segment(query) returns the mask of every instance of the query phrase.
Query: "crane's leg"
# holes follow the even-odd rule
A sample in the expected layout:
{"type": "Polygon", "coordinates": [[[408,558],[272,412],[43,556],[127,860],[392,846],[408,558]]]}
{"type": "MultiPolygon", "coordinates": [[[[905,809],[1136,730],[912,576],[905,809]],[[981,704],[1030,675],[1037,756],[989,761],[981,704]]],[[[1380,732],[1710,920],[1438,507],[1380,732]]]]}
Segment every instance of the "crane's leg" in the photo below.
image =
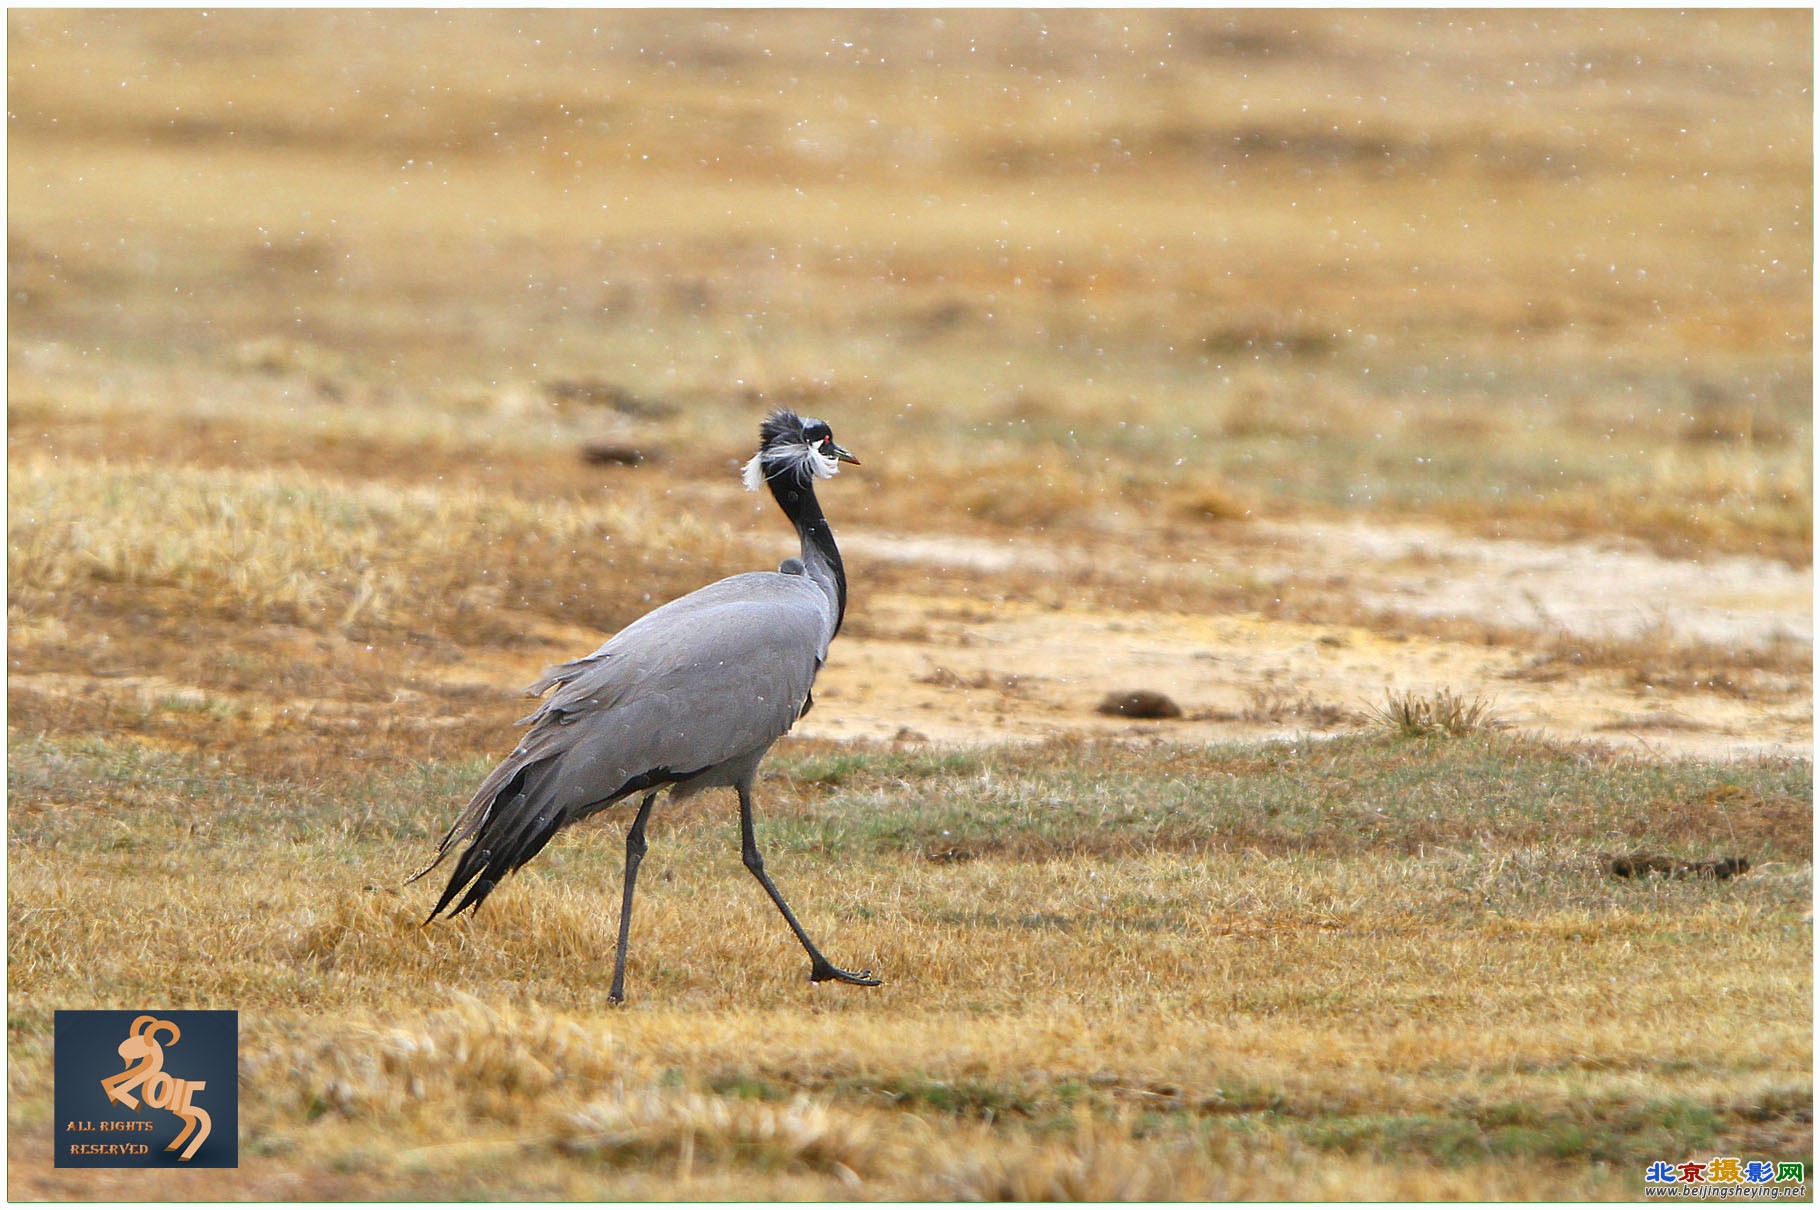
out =
{"type": "Polygon", "coordinates": [[[745,784],[736,785],[740,807],[742,842],[742,858],[746,867],[756,878],[779,910],[812,961],[811,983],[831,980],[863,986],[877,986],[883,981],[873,977],[871,971],[850,972],[833,966],[814,945],[796,918],[766,871],[756,842],[750,788],[745,784]]]}
{"type": "Polygon", "coordinates": [[[659,792],[654,790],[645,796],[627,833],[626,840],[626,859],[622,905],[620,916],[613,978],[608,997],[609,1004],[624,1003],[624,977],[626,965],[631,911],[638,868],[647,850],[645,838],[645,823],[659,792]]]}

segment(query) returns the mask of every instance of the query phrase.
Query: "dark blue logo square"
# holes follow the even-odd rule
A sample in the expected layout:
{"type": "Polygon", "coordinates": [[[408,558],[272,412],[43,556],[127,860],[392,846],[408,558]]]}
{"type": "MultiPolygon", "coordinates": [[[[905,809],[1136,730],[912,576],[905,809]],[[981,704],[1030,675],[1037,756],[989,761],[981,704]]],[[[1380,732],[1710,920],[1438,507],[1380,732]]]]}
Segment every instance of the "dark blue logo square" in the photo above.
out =
{"type": "Polygon", "coordinates": [[[126,1010],[58,1010],[54,1017],[54,1162],[57,1167],[238,1167],[238,1014],[234,1011],[199,1010],[147,1012],[126,1010]]]}

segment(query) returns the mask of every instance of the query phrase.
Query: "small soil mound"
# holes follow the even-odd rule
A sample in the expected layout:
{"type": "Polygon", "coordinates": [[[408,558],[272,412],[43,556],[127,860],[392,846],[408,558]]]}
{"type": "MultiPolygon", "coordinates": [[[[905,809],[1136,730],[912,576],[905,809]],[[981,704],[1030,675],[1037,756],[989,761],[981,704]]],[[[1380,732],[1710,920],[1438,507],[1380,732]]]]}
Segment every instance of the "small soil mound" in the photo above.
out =
{"type": "Polygon", "coordinates": [[[1159,692],[1150,690],[1133,690],[1108,693],[1095,708],[1099,714],[1144,719],[1168,719],[1181,718],[1184,712],[1171,698],[1159,692]]]}
{"type": "Polygon", "coordinates": [[[584,461],[593,465],[638,466],[652,456],[648,451],[630,445],[608,442],[593,442],[581,446],[581,456],[584,461]]]}

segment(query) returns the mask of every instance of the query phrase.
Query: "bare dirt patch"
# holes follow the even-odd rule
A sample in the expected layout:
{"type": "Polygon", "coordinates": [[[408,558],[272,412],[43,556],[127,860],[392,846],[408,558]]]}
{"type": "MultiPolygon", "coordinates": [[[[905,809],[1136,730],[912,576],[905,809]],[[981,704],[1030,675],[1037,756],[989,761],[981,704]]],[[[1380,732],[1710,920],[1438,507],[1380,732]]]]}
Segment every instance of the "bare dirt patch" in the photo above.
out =
{"type": "Polygon", "coordinates": [[[856,597],[865,632],[839,641],[818,692],[819,711],[799,725],[799,734],[828,738],[925,739],[950,743],[1141,731],[1198,739],[1256,739],[1339,730],[1391,690],[1478,689],[1512,725],[1563,738],[1597,739],[1671,755],[1733,756],[1804,751],[1812,742],[1812,712],[1804,666],[1811,647],[1811,571],[1767,560],[1728,558],[1709,564],[1581,543],[1560,546],[1463,538],[1430,528],[1371,525],[1271,525],[1283,567],[1264,567],[1254,545],[1200,545],[1193,556],[1210,575],[1293,573],[1367,606],[1484,625],[1500,642],[1432,637],[1410,628],[1312,623],[1251,613],[1202,616],[1156,611],[1053,607],[992,595],[993,576],[1019,569],[1065,577],[1121,559],[1130,575],[1166,572],[1112,546],[1088,550],[1034,542],[944,541],[863,533],[847,541],[862,556],[904,563],[970,567],[980,575],[980,596],[935,598],[896,593],[856,597]],[[1675,645],[1724,643],[1738,664],[1764,663],[1757,653],[1781,643],[1786,655],[1741,692],[1714,692],[1707,682],[1653,684],[1601,661],[1567,661],[1559,675],[1534,676],[1538,652],[1563,639],[1643,631],[1647,622],[1659,641],[1650,654],[1669,667],[1691,658],[1675,645]],[[1183,720],[1138,723],[1094,713],[1103,696],[1135,688],[1161,691],[1183,706],[1183,720]]]}
{"type": "MultiPolygon", "coordinates": [[[[842,535],[855,569],[853,612],[817,688],[817,707],[795,730],[799,738],[953,745],[1131,733],[1198,741],[1246,741],[1354,730],[1389,693],[1457,692],[1485,697],[1504,723],[1559,739],[1594,740],[1666,756],[1797,755],[1812,746],[1810,572],[1765,560],[1719,559],[1716,567],[1629,550],[1613,555],[1587,542],[1560,547],[1457,537],[1434,529],[1282,523],[1194,547],[1192,566],[1143,559],[1123,545],[898,537],[866,530],[842,535]],[[1087,573],[1215,581],[1291,573],[1313,588],[1290,617],[1255,611],[1114,608],[1087,590],[1070,606],[1055,589],[1087,573]],[[1141,720],[1098,713],[1101,700],[1140,689],[1163,694],[1182,707],[1182,718],[1141,720]],[[867,566],[882,570],[886,588],[868,591],[867,566]],[[1651,626],[1611,635],[1647,617],[1651,626]]],[[[472,745],[501,752],[514,735],[515,693],[546,665],[593,648],[606,632],[529,612],[495,621],[512,643],[381,631],[363,636],[279,626],[245,629],[184,615],[115,619],[97,596],[78,646],[57,626],[17,629],[10,686],[17,724],[56,731],[99,717],[163,743],[211,746],[254,741],[266,762],[301,743],[304,758],[328,735],[368,748],[427,754],[472,745]]]]}
{"type": "Polygon", "coordinates": [[[1662,557],[1631,542],[1578,540],[1560,543],[1466,537],[1433,527],[1353,522],[1280,526],[1287,543],[1318,565],[1344,564],[1352,569],[1361,603],[1419,616],[1470,617],[1544,633],[1629,636],[1660,627],[1677,639],[1753,647],[1795,639],[1812,644],[1812,567],[1794,567],[1781,560],[1718,554],[1695,560],[1662,557]]]}

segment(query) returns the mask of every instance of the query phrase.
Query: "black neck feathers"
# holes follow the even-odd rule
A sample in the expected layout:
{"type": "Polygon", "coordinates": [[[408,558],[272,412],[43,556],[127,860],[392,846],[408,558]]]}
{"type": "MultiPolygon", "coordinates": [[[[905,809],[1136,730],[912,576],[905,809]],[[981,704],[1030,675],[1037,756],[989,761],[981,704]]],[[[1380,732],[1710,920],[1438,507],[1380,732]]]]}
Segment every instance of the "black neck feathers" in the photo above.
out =
{"type": "Polygon", "coordinates": [[[837,599],[836,634],[843,619],[847,595],[847,585],[843,562],[831,529],[818,501],[810,474],[788,470],[767,479],[767,484],[780,507],[796,528],[801,542],[803,563],[810,569],[825,568],[831,575],[836,587],[837,599]]]}

